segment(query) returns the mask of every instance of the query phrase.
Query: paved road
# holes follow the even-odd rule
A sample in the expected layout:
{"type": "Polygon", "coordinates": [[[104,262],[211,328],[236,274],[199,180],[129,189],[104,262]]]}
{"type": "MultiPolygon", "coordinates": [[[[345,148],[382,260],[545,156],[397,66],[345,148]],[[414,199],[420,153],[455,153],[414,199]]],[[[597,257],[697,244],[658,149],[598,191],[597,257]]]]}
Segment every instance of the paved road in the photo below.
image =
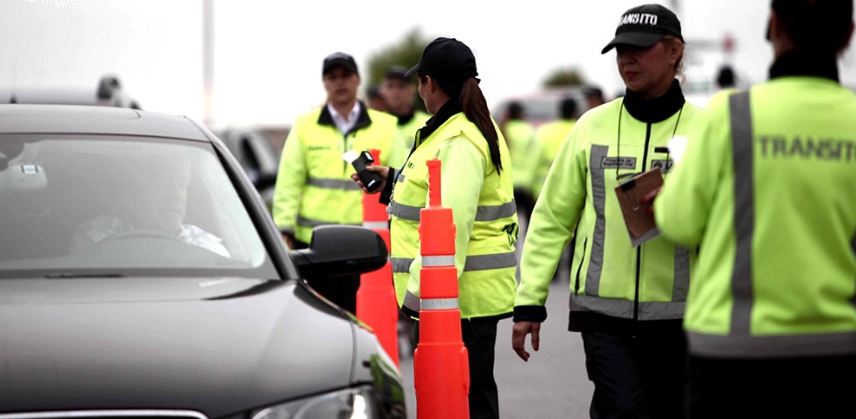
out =
{"type": "MultiPolygon", "coordinates": [[[[511,348],[511,320],[502,320],[499,325],[496,350],[496,364],[495,373],[499,388],[500,414],[503,419],[559,418],[587,418],[589,405],[593,387],[586,376],[582,343],[579,334],[567,332],[567,280],[553,283],[547,303],[548,319],[541,327],[541,350],[533,355],[527,363],[520,360],[511,348]]],[[[401,361],[401,368],[406,388],[409,417],[416,418],[415,397],[412,378],[412,359],[408,358],[401,361]]]]}

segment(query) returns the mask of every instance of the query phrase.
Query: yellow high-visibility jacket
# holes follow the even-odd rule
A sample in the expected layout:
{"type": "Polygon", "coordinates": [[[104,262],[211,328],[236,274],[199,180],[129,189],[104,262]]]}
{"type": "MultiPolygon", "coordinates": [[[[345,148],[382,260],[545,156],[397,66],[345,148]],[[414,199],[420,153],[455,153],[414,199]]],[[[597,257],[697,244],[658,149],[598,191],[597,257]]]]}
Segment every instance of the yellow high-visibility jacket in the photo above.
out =
{"type": "Polygon", "coordinates": [[[325,105],[299,117],[290,132],[284,147],[275,189],[273,207],[273,218],[281,230],[294,233],[295,238],[305,243],[310,243],[313,227],[326,224],[362,225],[362,192],[350,177],[354,170],[351,164],[342,160],[342,154],[347,151],[380,150],[380,165],[398,167],[407,154],[396,125],[396,119],[391,115],[369,109],[363,103],[355,126],[346,134],[340,133],[325,105]]]}
{"type": "Polygon", "coordinates": [[[428,172],[426,161],[436,158],[442,161],[442,206],[452,209],[456,229],[455,264],[458,272],[459,290],[459,305],[462,318],[485,317],[510,314],[513,308],[515,284],[517,219],[508,151],[498,129],[502,171],[498,172],[490,160],[488,144],[476,126],[461,112],[452,116],[418,145],[397,177],[389,207],[391,218],[391,253],[396,293],[400,304],[415,312],[419,310],[419,275],[421,267],[420,246],[418,229],[420,210],[426,206],[428,194],[428,172]]]}
{"type": "Polygon", "coordinates": [[[685,155],[655,201],[655,215],[662,234],[677,242],[700,247],[698,270],[690,291],[685,322],[691,352],[699,356],[741,358],[818,356],[856,354],[856,95],[829,78],[801,76],[780,77],[738,93],[726,92],[714,98],[689,139],[685,155]]]}
{"type": "Polygon", "coordinates": [[[633,248],[614,189],[623,175],[637,173],[659,166],[667,170],[664,176],[668,178],[669,156],[661,150],[674,135],[685,135],[700,109],[684,101],[678,90],[680,109],[659,122],[644,122],[632,117],[620,98],[588,111],[579,119],[558,153],[534,209],[528,229],[521,262],[521,278],[515,303],[515,320],[542,321],[547,317],[544,306],[552,279],[562,252],[575,233],[576,243],[570,275],[570,311],[575,312],[593,312],[622,319],[643,320],[682,319],[696,252],[659,237],[633,248]]]}

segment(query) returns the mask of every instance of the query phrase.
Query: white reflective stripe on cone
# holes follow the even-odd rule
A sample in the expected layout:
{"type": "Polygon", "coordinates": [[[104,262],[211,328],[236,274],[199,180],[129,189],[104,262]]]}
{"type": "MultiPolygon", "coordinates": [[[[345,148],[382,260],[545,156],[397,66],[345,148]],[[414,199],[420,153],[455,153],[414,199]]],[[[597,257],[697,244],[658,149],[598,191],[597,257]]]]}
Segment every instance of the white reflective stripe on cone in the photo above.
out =
{"type": "Polygon", "coordinates": [[[455,260],[454,255],[449,256],[422,256],[422,267],[433,266],[454,266],[455,260]]]}
{"type": "Polygon", "coordinates": [[[375,221],[373,222],[363,222],[362,226],[365,228],[376,230],[384,230],[388,229],[388,222],[386,221],[375,221]]]}
{"type": "Polygon", "coordinates": [[[458,298],[434,298],[432,299],[420,299],[420,306],[421,310],[438,310],[459,309],[458,298]]]}

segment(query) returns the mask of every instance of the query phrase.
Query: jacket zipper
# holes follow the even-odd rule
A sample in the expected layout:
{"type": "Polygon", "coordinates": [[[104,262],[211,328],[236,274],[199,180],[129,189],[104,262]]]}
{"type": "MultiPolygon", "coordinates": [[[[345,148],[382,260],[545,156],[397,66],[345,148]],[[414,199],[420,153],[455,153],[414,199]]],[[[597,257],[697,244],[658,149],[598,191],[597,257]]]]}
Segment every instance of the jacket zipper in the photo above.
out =
{"type": "MultiPolygon", "coordinates": [[[[634,309],[633,319],[637,322],[639,313],[640,274],[641,268],[641,252],[642,248],[641,245],[637,247],[636,267],[635,274],[634,309]]],[[[645,172],[652,124],[647,122],[645,144],[644,148],[641,172],[645,172]]]]}
{"type": "Polygon", "coordinates": [[[574,293],[579,296],[580,277],[581,269],[585,259],[587,243],[587,237],[584,241],[584,247],[583,245],[581,260],[578,266],[578,269],[576,274],[575,285],[574,289],[575,289],[574,293]]]}

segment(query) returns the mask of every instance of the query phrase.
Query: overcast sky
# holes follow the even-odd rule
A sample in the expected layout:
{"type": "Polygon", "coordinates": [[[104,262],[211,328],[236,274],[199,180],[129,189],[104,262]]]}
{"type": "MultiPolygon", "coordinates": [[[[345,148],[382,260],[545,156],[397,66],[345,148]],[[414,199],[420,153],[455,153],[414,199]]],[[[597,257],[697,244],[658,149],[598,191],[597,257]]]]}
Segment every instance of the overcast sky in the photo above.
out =
{"type": "MultiPolygon", "coordinates": [[[[601,55],[599,50],[612,38],[619,16],[627,9],[641,3],[637,0],[489,1],[435,0],[427,3],[387,0],[347,1],[215,0],[215,87],[213,120],[215,125],[290,124],[296,115],[324,101],[320,70],[323,56],[338,50],[351,53],[363,67],[369,56],[400,39],[407,31],[418,27],[427,37],[450,36],[466,42],[475,52],[484,92],[491,106],[504,98],[537,90],[546,74],[562,66],[577,66],[586,78],[611,94],[621,87],[612,53],[601,55]]],[[[0,0],[0,90],[37,86],[95,88],[98,78],[107,72],[119,75],[126,89],[148,110],[184,114],[201,121],[204,115],[202,78],[202,0],[0,0]]],[[[732,58],[739,74],[754,81],[764,80],[771,55],[763,36],[769,7],[769,0],[679,1],[678,11],[687,41],[708,41],[718,46],[727,32],[736,39],[736,50],[732,58]]],[[[688,73],[692,78],[716,68],[724,59],[718,48],[698,54],[704,61],[688,63],[688,73]]],[[[842,81],[856,86],[856,54],[852,45],[841,64],[842,81]]],[[[676,1],[661,1],[671,7],[676,1]]]]}

